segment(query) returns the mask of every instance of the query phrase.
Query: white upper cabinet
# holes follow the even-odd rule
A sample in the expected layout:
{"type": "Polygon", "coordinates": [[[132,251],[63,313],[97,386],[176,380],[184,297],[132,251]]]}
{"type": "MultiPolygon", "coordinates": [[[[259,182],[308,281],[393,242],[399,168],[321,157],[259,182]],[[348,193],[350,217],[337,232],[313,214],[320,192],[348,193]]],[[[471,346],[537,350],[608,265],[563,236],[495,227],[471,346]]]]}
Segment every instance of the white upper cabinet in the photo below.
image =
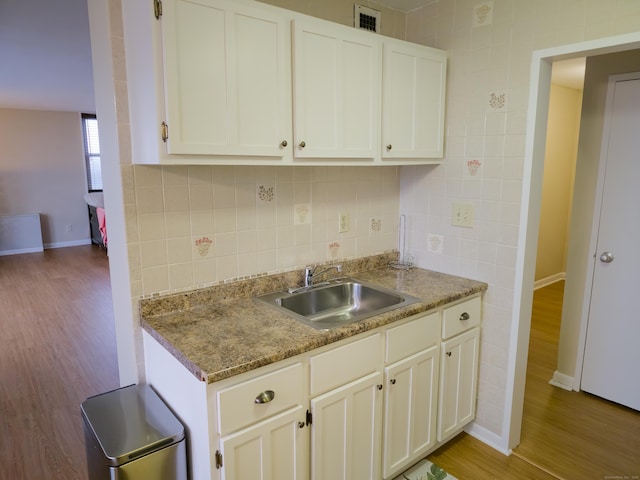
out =
{"type": "Polygon", "coordinates": [[[162,29],[166,116],[168,128],[167,154],[232,155],[282,157],[291,136],[290,92],[289,23],[277,12],[240,2],[230,2],[218,0],[163,0],[162,29]]]}
{"type": "Polygon", "coordinates": [[[383,49],[382,142],[382,159],[428,159],[441,158],[443,154],[445,89],[446,75],[446,53],[440,50],[385,38],[383,49]]]}
{"type": "Polygon", "coordinates": [[[293,35],[293,70],[294,136],[295,140],[294,153],[295,158],[360,158],[373,160],[378,152],[380,97],[380,46],[379,38],[369,33],[329,22],[306,20],[294,20],[293,35]]]}
{"type": "Polygon", "coordinates": [[[443,153],[443,123],[446,59],[445,52],[320,19],[252,0],[162,0],[162,13],[155,16],[152,0],[145,2],[127,1],[122,5],[133,164],[326,165],[422,164],[439,163],[443,153]]]}

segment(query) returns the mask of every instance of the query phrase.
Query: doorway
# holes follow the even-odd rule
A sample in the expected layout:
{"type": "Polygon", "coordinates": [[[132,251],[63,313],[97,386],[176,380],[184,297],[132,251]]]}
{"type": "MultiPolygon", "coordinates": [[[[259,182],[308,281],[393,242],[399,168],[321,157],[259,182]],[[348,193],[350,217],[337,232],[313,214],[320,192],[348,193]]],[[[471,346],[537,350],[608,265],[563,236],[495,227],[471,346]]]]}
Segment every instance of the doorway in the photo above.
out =
{"type": "MultiPolygon", "coordinates": [[[[511,401],[507,408],[505,421],[509,426],[508,449],[515,447],[520,439],[533,290],[537,242],[539,228],[543,170],[552,61],[581,57],[602,57],[607,64],[619,60],[616,56],[640,47],[640,33],[637,33],[533,52],[528,116],[529,125],[526,144],[521,212],[520,239],[518,250],[516,277],[516,295],[514,299],[514,328],[512,332],[512,341],[517,347],[511,351],[509,362],[511,401]]],[[[558,372],[569,371],[566,379],[573,389],[579,388],[579,371],[581,367],[576,360],[584,353],[585,324],[582,320],[585,298],[585,279],[588,266],[584,260],[588,255],[595,183],[599,158],[594,161],[588,154],[583,166],[582,148],[589,148],[599,154],[603,119],[591,116],[586,123],[583,116],[581,130],[590,129],[584,145],[579,145],[580,167],[576,171],[576,191],[572,216],[563,315],[563,320],[570,309],[575,322],[561,322],[558,372]],[[589,225],[587,232],[584,225],[589,225]],[[593,167],[597,170],[594,176],[593,167]],[[588,241],[583,240],[585,234],[588,241]]],[[[591,100],[595,108],[599,107],[599,96],[595,95],[591,100]]],[[[601,80],[595,76],[591,80],[596,83],[601,80]]]]}

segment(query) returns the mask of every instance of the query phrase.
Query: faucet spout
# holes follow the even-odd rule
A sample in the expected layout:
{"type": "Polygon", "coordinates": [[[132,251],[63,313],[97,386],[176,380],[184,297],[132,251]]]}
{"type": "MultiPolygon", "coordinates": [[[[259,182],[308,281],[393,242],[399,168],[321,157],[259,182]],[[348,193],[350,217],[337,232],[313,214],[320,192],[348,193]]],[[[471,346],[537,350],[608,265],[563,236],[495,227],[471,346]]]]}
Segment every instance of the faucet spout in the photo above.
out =
{"type": "Polygon", "coordinates": [[[330,271],[334,269],[340,274],[342,267],[339,263],[335,265],[332,265],[318,272],[316,270],[320,267],[311,268],[313,267],[306,267],[305,270],[304,283],[304,287],[309,288],[313,286],[315,278],[330,271]]]}

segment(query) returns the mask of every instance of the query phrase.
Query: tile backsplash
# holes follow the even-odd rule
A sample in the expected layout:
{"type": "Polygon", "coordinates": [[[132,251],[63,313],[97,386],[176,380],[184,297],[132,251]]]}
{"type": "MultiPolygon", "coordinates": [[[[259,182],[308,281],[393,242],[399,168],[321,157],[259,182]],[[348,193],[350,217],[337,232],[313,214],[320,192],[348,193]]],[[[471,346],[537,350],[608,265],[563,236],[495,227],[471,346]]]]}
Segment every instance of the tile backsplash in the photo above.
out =
{"type": "Polygon", "coordinates": [[[133,192],[129,195],[127,232],[134,296],[181,291],[231,280],[301,268],[309,264],[381,253],[396,249],[399,202],[399,167],[281,167],[209,166],[123,166],[124,185],[129,185],[133,192]],[[340,233],[340,214],[349,217],[348,231],[340,233]]]}

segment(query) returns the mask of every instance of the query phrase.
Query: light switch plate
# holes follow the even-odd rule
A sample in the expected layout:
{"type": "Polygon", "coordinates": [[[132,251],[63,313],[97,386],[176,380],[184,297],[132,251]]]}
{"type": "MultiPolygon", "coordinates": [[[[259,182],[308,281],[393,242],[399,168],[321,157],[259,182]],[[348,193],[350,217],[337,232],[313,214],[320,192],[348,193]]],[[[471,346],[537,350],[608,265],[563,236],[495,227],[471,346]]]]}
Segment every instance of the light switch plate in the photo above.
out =
{"type": "Polygon", "coordinates": [[[454,226],[466,227],[467,228],[472,228],[474,224],[474,205],[470,203],[454,203],[452,210],[452,220],[451,224],[454,226]]]}

